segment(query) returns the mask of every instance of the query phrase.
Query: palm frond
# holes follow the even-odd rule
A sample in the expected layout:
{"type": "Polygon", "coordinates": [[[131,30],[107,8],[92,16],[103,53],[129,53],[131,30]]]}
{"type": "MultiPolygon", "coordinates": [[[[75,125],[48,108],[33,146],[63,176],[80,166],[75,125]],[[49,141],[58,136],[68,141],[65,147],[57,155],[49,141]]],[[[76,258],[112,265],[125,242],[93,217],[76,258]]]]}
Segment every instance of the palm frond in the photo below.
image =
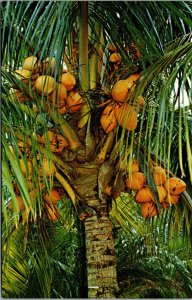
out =
{"type": "Polygon", "coordinates": [[[19,296],[25,292],[27,288],[27,283],[29,276],[30,270],[27,262],[23,256],[23,250],[24,232],[24,228],[21,224],[18,229],[12,234],[11,239],[9,239],[9,243],[4,244],[3,248],[2,257],[3,258],[2,263],[3,276],[2,277],[2,289],[4,297],[8,298],[14,295],[19,296]]]}

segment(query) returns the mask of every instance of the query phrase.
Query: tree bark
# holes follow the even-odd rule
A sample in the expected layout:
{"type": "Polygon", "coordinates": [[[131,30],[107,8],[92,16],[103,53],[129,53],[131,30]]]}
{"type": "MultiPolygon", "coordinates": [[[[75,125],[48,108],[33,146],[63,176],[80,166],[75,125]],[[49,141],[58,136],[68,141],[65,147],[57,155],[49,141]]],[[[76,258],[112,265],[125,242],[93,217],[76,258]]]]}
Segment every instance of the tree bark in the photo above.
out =
{"type": "Polygon", "coordinates": [[[109,219],[107,208],[107,204],[99,200],[95,199],[93,200],[89,200],[87,204],[95,208],[99,214],[86,219],[85,222],[86,253],[87,263],[87,270],[88,292],[88,298],[116,298],[116,294],[118,290],[116,269],[116,265],[114,248],[114,244],[112,232],[112,225],[109,219]]]}
{"type": "Polygon", "coordinates": [[[107,182],[107,173],[106,169],[112,173],[111,169],[107,169],[108,164],[103,164],[103,167],[97,165],[92,163],[93,164],[75,165],[74,167],[78,175],[78,177],[73,181],[71,183],[78,194],[85,204],[92,208],[96,213],[84,220],[85,230],[86,260],[87,268],[88,298],[115,298],[118,290],[116,268],[116,264],[112,229],[112,225],[109,216],[109,205],[106,196],[103,192],[104,184],[104,178],[107,182]]]}

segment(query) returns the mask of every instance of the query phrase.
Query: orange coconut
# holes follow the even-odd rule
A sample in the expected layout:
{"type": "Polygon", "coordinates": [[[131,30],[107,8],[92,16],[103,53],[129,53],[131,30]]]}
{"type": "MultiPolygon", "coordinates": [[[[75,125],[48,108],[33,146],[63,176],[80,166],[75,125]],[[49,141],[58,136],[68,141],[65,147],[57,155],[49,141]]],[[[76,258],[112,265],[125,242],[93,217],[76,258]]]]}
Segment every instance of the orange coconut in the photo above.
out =
{"type": "Polygon", "coordinates": [[[161,167],[159,166],[155,166],[152,170],[153,177],[154,181],[157,186],[162,185],[165,183],[166,179],[166,174],[165,170],[161,167]]]}
{"type": "MultiPolygon", "coordinates": [[[[162,186],[156,186],[159,197],[160,204],[161,202],[162,204],[165,200],[167,196],[167,192],[165,188],[162,186]]],[[[155,202],[155,201],[154,197],[152,200],[155,202]]]]}
{"type": "Polygon", "coordinates": [[[128,81],[126,80],[120,80],[116,82],[113,87],[112,90],[111,94],[113,99],[117,102],[121,102],[122,103],[129,99],[129,93],[130,85],[128,81]]]}
{"type": "Polygon", "coordinates": [[[43,95],[50,94],[54,91],[55,85],[55,81],[53,77],[49,76],[41,75],[43,76],[39,76],[35,82],[35,87],[38,93],[41,94],[45,94],[43,95]]]}
{"type": "Polygon", "coordinates": [[[165,187],[169,194],[174,195],[179,195],[183,192],[185,191],[186,187],[186,183],[180,179],[175,177],[167,179],[165,183],[165,187]]]}
{"type": "Polygon", "coordinates": [[[59,134],[55,134],[53,137],[53,139],[51,141],[51,151],[54,153],[61,154],[63,152],[64,148],[65,148],[69,145],[68,144],[67,140],[63,136],[59,134]]]}
{"type": "Polygon", "coordinates": [[[51,60],[50,57],[47,57],[44,62],[45,68],[45,70],[48,70],[50,67],[50,69],[54,69],[55,67],[55,58],[54,56],[51,60]]]}
{"type": "Polygon", "coordinates": [[[136,202],[141,203],[147,202],[151,202],[154,198],[153,194],[149,187],[142,187],[137,193],[135,199],[136,202]]]}
{"type": "Polygon", "coordinates": [[[61,77],[61,82],[65,87],[67,91],[71,91],[74,87],[76,84],[76,80],[74,76],[69,72],[65,72],[67,73],[63,73],[61,77]]]}
{"type": "Polygon", "coordinates": [[[117,125],[117,122],[114,111],[114,105],[110,104],[106,106],[102,114],[100,119],[101,125],[105,132],[108,133],[112,131],[117,125]]]}
{"type": "Polygon", "coordinates": [[[45,144],[46,143],[49,141],[51,142],[55,134],[54,132],[49,130],[50,131],[48,131],[42,135],[38,135],[38,139],[39,143],[45,144]]]}
{"type": "Polygon", "coordinates": [[[28,218],[31,210],[31,206],[27,206],[27,209],[25,208],[22,213],[22,217],[24,225],[28,220],[28,218]]]}
{"type": "Polygon", "coordinates": [[[24,177],[26,177],[28,175],[30,177],[32,173],[32,162],[29,160],[27,160],[27,162],[22,159],[19,159],[19,161],[20,167],[24,177]]]}
{"type": "MultiPolygon", "coordinates": [[[[136,99],[132,99],[134,100],[130,102],[134,105],[134,106],[137,112],[138,111],[142,112],[142,111],[144,107],[145,103],[145,102],[143,97],[139,95],[136,99]]],[[[132,90],[131,88],[130,92],[132,90]]]]}
{"type": "Polygon", "coordinates": [[[15,73],[16,77],[22,81],[24,83],[28,83],[30,76],[30,71],[28,70],[16,70],[15,73]]]}
{"type": "Polygon", "coordinates": [[[139,77],[140,77],[140,73],[138,73],[130,75],[127,79],[124,79],[127,81],[128,85],[128,89],[130,89],[134,86],[135,88],[135,84],[139,77]]]}
{"type": "Polygon", "coordinates": [[[15,182],[13,182],[13,188],[16,195],[21,195],[20,189],[17,183],[15,182]]]}
{"type": "MultiPolygon", "coordinates": [[[[130,46],[125,49],[127,52],[128,50],[130,54],[130,58],[133,60],[140,59],[141,55],[140,52],[134,42],[131,42],[130,46]]],[[[141,46],[140,42],[139,45],[140,46],[141,46]]]]}
{"type": "Polygon", "coordinates": [[[125,102],[122,106],[118,105],[115,106],[115,114],[118,124],[124,128],[130,131],[133,131],[137,126],[137,114],[133,106],[129,105],[126,103],[125,102]]]}
{"type": "MultiPolygon", "coordinates": [[[[18,206],[18,210],[21,211],[25,209],[25,206],[23,198],[19,195],[16,195],[17,202],[18,206]]],[[[13,201],[11,200],[9,204],[9,208],[12,212],[14,210],[13,201]]]]}
{"type": "Polygon", "coordinates": [[[141,204],[141,214],[143,218],[149,218],[154,217],[158,213],[156,205],[152,202],[149,202],[141,204]]]}
{"type": "Polygon", "coordinates": [[[65,105],[62,107],[57,109],[58,113],[62,115],[65,115],[67,113],[67,109],[65,105]]]}
{"type": "Polygon", "coordinates": [[[130,160],[127,165],[127,173],[134,173],[139,171],[139,165],[137,160],[135,158],[134,160],[130,160]]]}
{"type": "Polygon", "coordinates": [[[54,189],[53,189],[49,192],[51,193],[46,193],[44,197],[44,201],[45,200],[47,204],[58,203],[56,202],[60,201],[61,197],[58,191],[54,189]]]}
{"type": "Polygon", "coordinates": [[[73,91],[71,91],[68,96],[66,100],[66,105],[69,111],[70,112],[74,112],[80,110],[82,106],[82,99],[81,95],[77,92],[73,91]]]}
{"type": "Polygon", "coordinates": [[[37,187],[35,186],[33,181],[29,180],[27,183],[29,191],[36,190],[36,189],[41,190],[46,186],[41,182],[39,182],[37,187]]]}
{"type": "Polygon", "coordinates": [[[54,163],[49,161],[45,156],[43,159],[43,171],[41,167],[38,174],[42,177],[45,172],[45,175],[46,177],[53,176],[56,171],[56,169],[54,163]]]}
{"type": "Polygon", "coordinates": [[[29,145],[22,141],[19,141],[18,144],[18,146],[22,152],[29,153],[29,145]]]}
{"type": "Polygon", "coordinates": [[[172,195],[168,194],[165,200],[165,203],[170,204],[168,205],[173,204],[177,204],[177,203],[179,200],[179,195],[172,195]]]}
{"type": "MultiPolygon", "coordinates": [[[[53,162],[49,160],[44,156],[42,158],[42,162],[39,161],[39,156],[37,155],[38,166],[39,176],[42,177],[45,175],[46,177],[53,176],[55,174],[56,170],[56,168],[53,162]]],[[[35,160],[33,160],[33,164],[35,164],[35,160]]]]}
{"type": "Polygon", "coordinates": [[[67,91],[64,85],[59,83],[57,83],[54,91],[49,95],[49,99],[52,103],[55,102],[57,103],[57,100],[65,100],[67,97],[67,91]]]}
{"type": "Polygon", "coordinates": [[[117,51],[116,48],[113,43],[110,43],[107,47],[110,52],[116,52],[117,51]]]}
{"type": "Polygon", "coordinates": [[[28,70],[31,71],[36,63],[37,61],[37,57],[35,56],[30,56],[28,57],[24,60],[23,67],[24,70],[28,70]]]}
{"type": "Polygon", "coordinates": [[[47,215],[50,221],[51,221],[55,222],[59,220],[61,216],[61,214],[59,210],[59,209],[56,204],[54,205],[50,205],[52,206],[46,205],[47,213],[47,215]]]}
{"type": "Polygon", "coordinates": [[[51,101],[53,100],[49,100],[50,105],[54,108],[59,109],[65,106],[66,104],[65,100],[63,99],[54,99],[56,100],[51,101]]]}
{"type": "Polygon", "coordinates": [[[145,175],[141,172],[137,172],[130,174],[130,175],[126,180],[125,182],[127,187],[130,189],[137,190],[141,189],[144,186],[145,182],[145,175]]]}
{"type": "Polygon", "coordinates": [[[15,89],[11,88],[10,91],[10,93],[14,100],[18,100],[20,103],[31,100],[25,95],[24,95],[22,91],[15,89]]]}
{"type": "Polygon", "coordinates": [[[116,63],[120,61],[121,61],[121,55],[120,54],[115,52],[116,53],[111,54],[109,58],[109,61],[112,63],[116,63]]]}

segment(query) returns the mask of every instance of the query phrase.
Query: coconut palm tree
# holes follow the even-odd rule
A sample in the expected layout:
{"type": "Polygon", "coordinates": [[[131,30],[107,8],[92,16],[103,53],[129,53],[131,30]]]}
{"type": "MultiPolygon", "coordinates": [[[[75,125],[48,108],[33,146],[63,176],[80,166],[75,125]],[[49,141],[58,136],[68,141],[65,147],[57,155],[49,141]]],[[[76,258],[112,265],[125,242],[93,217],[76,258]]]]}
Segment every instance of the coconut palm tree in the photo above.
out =
{"type": "Polygon", "coordinates": [[[15,2],[2,3],[2,124],[3,224],[3,239],[4,285],[5,295],[20,295],[27,285],[30,271],[33,265],[40,283],[43,297],[50,297],[54,263],[49,258],[50,241],[46,222],[61,222],[61,226],[70,227],[69,212],[66,208],[70,200],[73,205],[74,213],[84,225],[85,235],[88,298],[116,298],[118,290],[112,224],[119,224],[131,233],[130,226],[141,235],[158,224],[164,229],[168,223],[167,234],[158,237],[158,243],[173,243],[175,232],[182,230],[184,240],[188,237],[191,226],[190,212],[192,205],[190,189],[182,193],[178,204],[167,208],[170,202],[163,205],[152,172],[155,165],[165,168],[167,177],[184,177],[188,187],[192,180],[191,136],[192,132],[191,115],[191,25],[191,4],[187,2],[115,2],[41,1],[15,2]],[[137,161],[146,185],[150,187],[153,200],[150,204],[156,216],[152,218],[149,208],[143,215],[147,220],[147,226],[134,207],[141,208],[133,200],[136,194],[135,188],[130,185],[132,171],[131,162],[134,158],[137,161]],[[128,192],[128,202],[122,200],[122,192],[128,192]]]}

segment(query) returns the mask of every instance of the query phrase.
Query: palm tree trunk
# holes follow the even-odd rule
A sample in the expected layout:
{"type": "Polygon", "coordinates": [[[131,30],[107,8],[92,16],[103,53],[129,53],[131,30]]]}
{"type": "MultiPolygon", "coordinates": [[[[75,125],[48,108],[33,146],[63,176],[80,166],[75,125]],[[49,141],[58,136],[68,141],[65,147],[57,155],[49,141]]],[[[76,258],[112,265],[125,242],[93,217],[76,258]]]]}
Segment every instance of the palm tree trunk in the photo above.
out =
{"type": "Polygon", "coordinates": [[[116,293],[118,289],[117,281],[116,266],[113,237],[112,232],[112,226],[108,215],[107,208],[107,204],[102,201],[96,199],[94,200],[90,200],[87,204],[96,208],[99,208],[99,215],[90,217],[85,220],[85,229],[86,247],[87,269],[88,293],[88,298],[116,298],[116,293]]]}

